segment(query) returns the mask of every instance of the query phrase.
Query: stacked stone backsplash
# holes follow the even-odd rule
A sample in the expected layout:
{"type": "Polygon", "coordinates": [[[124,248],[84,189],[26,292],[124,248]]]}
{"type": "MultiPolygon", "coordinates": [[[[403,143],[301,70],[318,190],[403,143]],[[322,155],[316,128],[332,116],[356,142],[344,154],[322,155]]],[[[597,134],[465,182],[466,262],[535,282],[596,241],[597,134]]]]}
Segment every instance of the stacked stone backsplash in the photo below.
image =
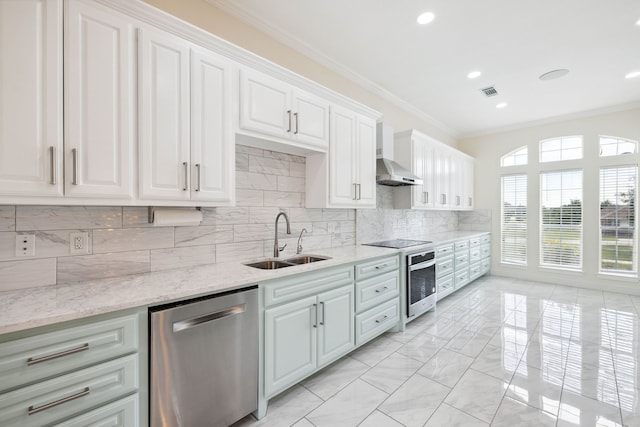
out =
{"type": "Polygon", "coordinates": [[[67,283],[80,283],[88,280],[229,261],[247,260],[273,255],[274,220],[279,211],[287,212],[291,221],[291,235],[285,235],[285,220],[281,218],[279,240],[280,245],[287,245],[282,256],[295,254],[299,232],[305,227],[308,231],[303,238],[304,252],[311,252],[315,249],[355,245],[355,209],[305,209],[305,158],[276,152],[236,145],[236,174],[237,206],[230,208],[203,208],[204,219],[200,226],[174,227],[155,227],[148,223],[148,211],[146,207],[0,206],[0,291],[67,283]],[[35,257],[19,258],[15,257],[15,238],[16,234],[36,234],[35,257]],[[89,254],[70,256],[69,233],[84,230],[89,236],[89,254]]]}

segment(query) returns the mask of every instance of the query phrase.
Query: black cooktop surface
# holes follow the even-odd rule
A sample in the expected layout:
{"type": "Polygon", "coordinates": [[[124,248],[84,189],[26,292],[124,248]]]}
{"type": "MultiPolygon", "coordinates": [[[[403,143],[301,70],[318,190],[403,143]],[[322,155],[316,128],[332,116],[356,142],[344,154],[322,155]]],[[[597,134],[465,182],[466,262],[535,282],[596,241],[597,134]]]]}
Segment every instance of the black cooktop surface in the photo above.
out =
{"type": "Polygon", "coordinates": [[[422,245],[432,243],[431,241],[410,240],[404,239],[392,239],[394,240],[389,240],[377,242],[367,243],[363,245],[381,247],[394,248],[398,249],[403,248],[414,246],[422,245]]]}

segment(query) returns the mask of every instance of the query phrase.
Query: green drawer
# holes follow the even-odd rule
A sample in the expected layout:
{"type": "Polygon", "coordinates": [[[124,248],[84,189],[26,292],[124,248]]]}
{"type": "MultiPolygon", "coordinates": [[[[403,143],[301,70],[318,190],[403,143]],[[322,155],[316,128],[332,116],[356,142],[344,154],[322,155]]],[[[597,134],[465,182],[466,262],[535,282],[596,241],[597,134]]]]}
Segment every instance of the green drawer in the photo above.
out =
{"type": "Polygon", "coordinates": [[[125,398],[73,418],[65,422],[56,425],[56,427],[139,427],[139,410],[138,393],[125,398]]]}
{"type": "Polygon", "coordinates": [[[25,427],[46,425],[88,410],[110,401],[136,392],[139,386],[138,355],[130,355],[118,359],[25,387],[0,395],[0,424],[4,427],[18,426],[25,427]]]}
{"type": "Polygon", "coordinates": [[[0,344],[0,392],[8,390],[37,381],[137,351],[138,345],[138,320],[136,314],[90,324],[6,342],[0,344]]]}
{"type": "Polygon", "coordinates": [[[360,280],[377,276],[383,273],[399,269],[399,257],[395,254],[394,256],[367,262],[357,264],[355,267],[355,276],[356,280],[360,280]]]}
{"type": "Polygon", "coordinates": [[[309,273],[297,275],[275,280],[271,283],[265,284],[264,289],[265,307],[271,306],[283,303],[297,300],[344,285],[353,283],[354,277],[354,270],[353,266],[348,266],[331,269],[324,269],[309,273]]]}
{"type": "Polygon", "coordinates": [[[356,282],[355,290],[356,312],[360,312],[369,309],[398,295],[399,293],[399,273],[397,270],[382,275],[365,280],[356,282]]]}

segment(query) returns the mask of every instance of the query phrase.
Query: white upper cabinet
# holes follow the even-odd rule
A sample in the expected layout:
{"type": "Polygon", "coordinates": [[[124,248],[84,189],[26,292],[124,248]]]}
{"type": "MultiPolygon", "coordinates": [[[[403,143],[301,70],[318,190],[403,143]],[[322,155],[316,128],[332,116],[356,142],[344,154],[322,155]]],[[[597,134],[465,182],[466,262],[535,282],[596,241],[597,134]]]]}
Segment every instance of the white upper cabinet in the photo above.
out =
{"type": "Polygon", "coordinates": [[[230,61],[214,53],[202,50],[193,50],[191,56],[191,167],[192,174],[191,199],[198,200],[224,202],[233,202],[235,187],[235,148],[231,116],[231,82],[232,66],[230,61]]]}
{"type": "Polygon", "coordinates": [[[129,199],[133,197],[135,137],[135,89],[134,58],[135,46],[131,19],[97,5],[74,0],[66,2],[65,21],[65,156],[65,195],[75,197],[107,197],[129,199]]]}
{"type": "Polygon", "coordinates": [[[318,151],[326,150],[329,130],[329,102],[317,96],[295,87],[290,84],[257,71],[244,68],[240,73],[240,117],[239,128],[243,130],[281,138],[292,144],[318,151]]]}
{"type": "Polygon", "coordinates": [[[62,109],[62,37],[62,0],[0,0],[0,196],[32,196],[59,197],[63,196],[62,163],[63,134],[62,109]]]}
{"type": "Polygon", "coordinates": [[[139,75],[140,143],[139,147],[140,183],[140,198],[147,199],[190,200],[190,151],[189,94],[190,44],[179,37],[155,29],[145,28],[139,30],[139,75]]]}
{"type": "Polygon", "coordinates": [[[473,209],[473,187],[474,159],[466,154],[421,133],[413,130],[395,134],[395,144],[394,155],[397,162],[406,167],[410,167],[412,172],[423,179],[423,185],[397,187],[394,191],[394,207],[398,208],[425,209],[466,210],[473,209]]]}
{"type": "Polygon", "coordinates": [[[154,29],[142,28],[139,35],[140,45],[140,107],[140,199],[203,202],[209,205],[227,205],[233,203],[235,162],[234,143],[231,131],[231,116],[230,99],[232,62],[214,53],[199,48],[182,38],[154,29]]]}
{"type": "Polygon", "coordinates": [[[376,130],[374,121],[347,109],[334,106],[331,111],[331,130],[329,151],[328,155],[320,154],[307,157],[307,207],[316,207],[375,208],[376,202],[375,171],[376,130]]]}

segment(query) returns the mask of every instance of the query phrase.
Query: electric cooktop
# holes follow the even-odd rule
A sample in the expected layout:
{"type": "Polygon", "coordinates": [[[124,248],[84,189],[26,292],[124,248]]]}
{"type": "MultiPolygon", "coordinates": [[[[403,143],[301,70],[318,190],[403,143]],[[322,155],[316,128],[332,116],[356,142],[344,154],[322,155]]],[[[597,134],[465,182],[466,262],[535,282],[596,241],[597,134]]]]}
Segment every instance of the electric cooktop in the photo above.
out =
{"type": "Polygon", "coordinates": [[[414,246],[423,245],[428,244],[433,242],[429,241],[411,240],[403,239],[392,239],[394,240],[389,240],[377,242],[367,243],[362,245],[381,247],[394,248],[398,249],[403,248],[414,246]]]}

